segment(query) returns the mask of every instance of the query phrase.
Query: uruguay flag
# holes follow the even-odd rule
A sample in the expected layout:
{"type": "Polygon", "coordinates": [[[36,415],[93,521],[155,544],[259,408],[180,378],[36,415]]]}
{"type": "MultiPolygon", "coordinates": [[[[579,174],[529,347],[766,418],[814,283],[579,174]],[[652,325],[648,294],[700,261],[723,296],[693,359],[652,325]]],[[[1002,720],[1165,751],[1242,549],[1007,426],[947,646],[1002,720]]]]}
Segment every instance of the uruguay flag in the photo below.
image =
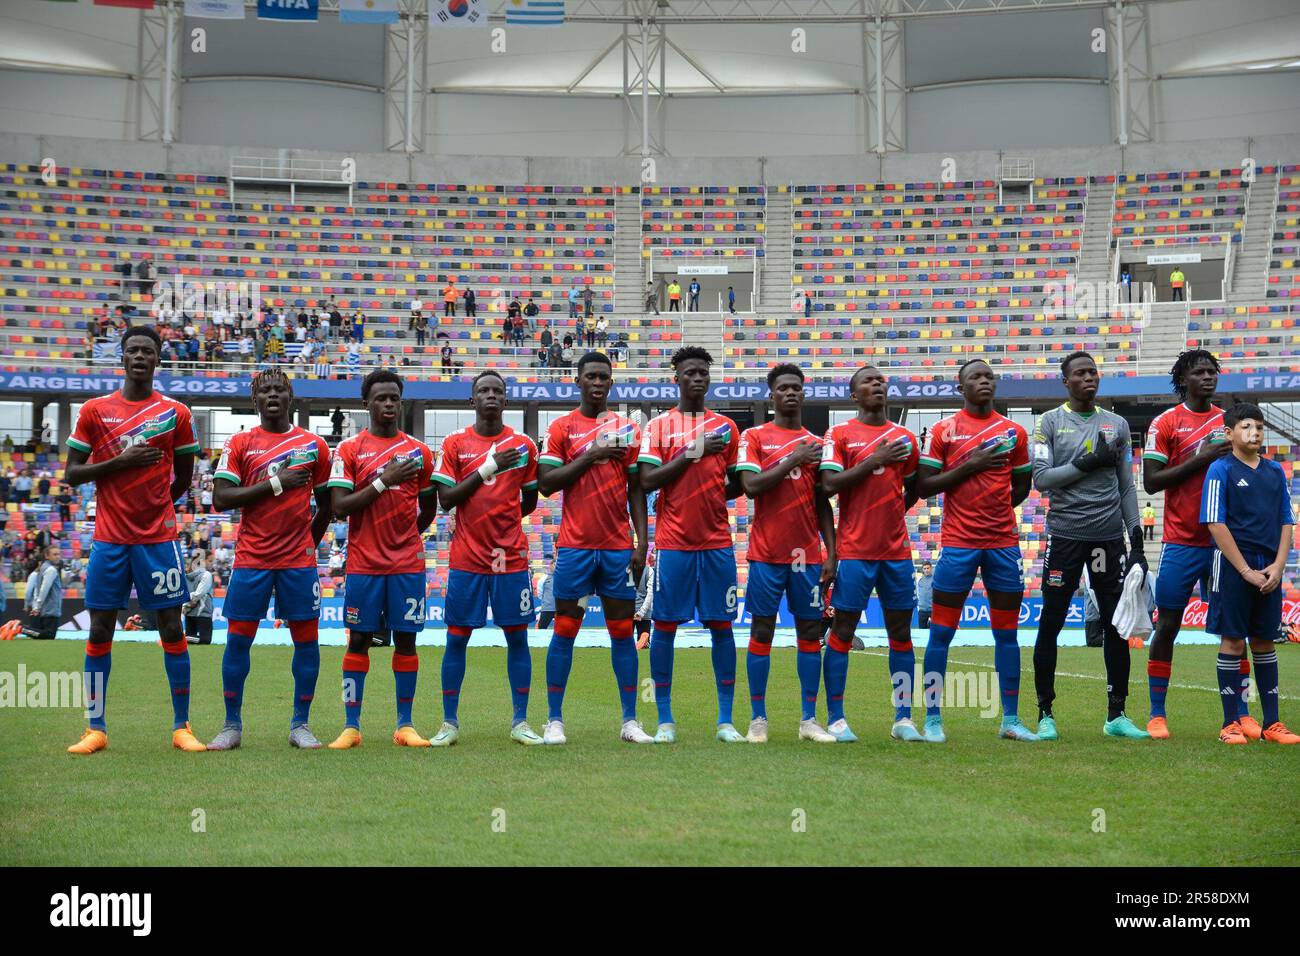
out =
{"type": "Polygon", "coordinates": [[[529,26],[559,26],[565,23],[565,0],[509,0],[506,10],[506,25],[529,26]]]}
{"type": "Polygon", "coordinates": [[[245,10],[243,0],[185,0],[184,12],[185,16],[193,18],[218,19],[245,19],[245,10]]]}
{"type": "Polygon", "coordinates": [[[258,19],[298,22],[318,22],[318,0],[258,0],[258,19]]]}
{"type": "Polygon", "coordinates": [[[399,22],[397,0],[339,0],[339,21],[345,23],[377,23],[386,24],[399,22]]]}

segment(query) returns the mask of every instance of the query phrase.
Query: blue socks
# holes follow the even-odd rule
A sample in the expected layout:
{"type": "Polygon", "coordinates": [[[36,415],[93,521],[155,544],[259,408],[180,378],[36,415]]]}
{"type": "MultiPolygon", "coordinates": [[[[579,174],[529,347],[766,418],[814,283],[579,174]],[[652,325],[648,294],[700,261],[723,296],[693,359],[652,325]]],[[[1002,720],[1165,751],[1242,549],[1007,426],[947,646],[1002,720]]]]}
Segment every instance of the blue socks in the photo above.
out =
{"type": "Polygon", "coordinates": [[[177,641],[163,644],[165,669],[170,687],[174,716],[173,729],[181,729],[188,721],[189,694],[190,688],[190,661],[186,642],[184,637],[177,641]]]}
{"type": "Polygon", "coordinates": [[[634,623],[632,619],[607,620],[607,628],[611,638],[611,662],[617,682],[622,710],[622,720],[627,721],[636,719],[637,689],[639,662],[634,639],[634,623]]]}
{"type": "Polygon", "coordinates": [[[797,640],[798,650],[796,664],[800,687],[801,705],[801,720],[815,720],[817,699],[820,686],[822,670],[822,661],[820,640],[797,640]]]}
{"type": "Polygon", "coordinates": [[[671,689],[673,669],[674,643],[677,626],[676,622],[663,622],[656,621],[653,626],[650,647],[650,666],[654,685],[659,724],[674,723],[671,707],[671,689]]]}
{"type": "Polygon", "coordinates": [[[940,716],[949,647],[955,636],[957,629],[955,622],[960,619],[960,609],[933,605],[929,638],[923,659],[924,680],[923,689],[927,717],[940,716]],[[940,614],[949,615],[955,620],[951,625],[938,622],[937,618],[940,614]]]}
{"type": "Polygon", "coordinates": [[[444,720],[454,725],[458,724],[458,712],[459,696],[466,670],[466,653],[472,629],[458,626],[448,626],[447,642],[441,666],[441,677],[443,700],[444,720]]]}
{"type": "Polygon", "coordinates": [[[87,719],[90,727],[102,731],[106,730],[105,716],[107,683],[111,669],[111,641],[97,644],[87,641],[84,663],[84,683],[87,719]]]}
{"type": "Polygon", "coordinates": [[[915,670],[915,652],[911,641],[897,642],[889,640],[888,663],[893,691],[892,698],[895,711],[895,721],[912,718],[912,695],[915,670]]]}
{"type": "Polygon", "coordinates": [[[253,638],[235,631],[233,625],[243,622],[232,622],[227,634],[227,641],[222,660],[222,679],[226,713],[226,723],[230,725],[242,726],[242,702],[245,683],[251,667],[250,654],[253,638]]]}
{"type": "Polygon", "coordinates": [[[513,709],[512,726],[525,721],[531,683],[531,657],[527,641],[527,630],[524,625],[503,628],[507,643],[507,672],[510,685],[513,709]]]}
{"type": "Polygon", "coordinates": [[[1217,658],[1217,673],[1224,719],[1222,726],[1226,727],[1240,719],[1240,699],[1243,693],[1241,682],[1240,658],[1236,655],[1220,651],[1217,658]]]}
{"type": "MultiPolygon", "coordinates": [[[[1279,670],[1276,649],[1265,654],[1254,654],[1254,661],[1257,688],[1263,711],[1262,727],[1266,729],[1279,720],[1279,670]]],[[[1244,673],[1241,678],[1242,691],[1241,700],[1244,706],[1248,690],[1249,678],[1244,673]]]]}
{"type": "Polygon", "coordinates": [[[823,665],[825,686],[827,695],[828,725],[844,718],[844,699],[849,663],[849,652],[852,646],[851,641],[847,642],[843,641],[832,632],[828,636],[823,665]]]}
{"type": "Polygon", "coordinates": [[[369,655],[346,652],[343,661],[343,693],[345,708],[345,726],[359,730],[366,676],[369,669],[369,655]]]}
{"type": "Polygon", "coordinates": [[[1003,719],[1018,717],[1018,703],[1021,678],[1021,659],[1016,630],[999,629],[995,628],[993,634],[995,642],[994,661],[999,683],[1003,715],[1003,719]]]}
{"type": "Polygon", "coordinates": [[[395,649],[392,659],[392,667],[395,681],[396,703],[396,728],[412,725],[413,702],[417,688],[419,663],[417,654],[408,655],[399,653],[395,649]]]}
{"type": "Polygon", "coordinates": [[[770,670],[770,661],[771,643],[760,641],[751,636],[747,651],[746,664],[748,683],[751,696],[752,719],[767,718],[765,700],[770,670]]]}
{"type": "Polygon", "coordinates": [[[731,622],[705,622],[710,631],[712,640],[712,659],[718,698],[718,725],[732,723],[737,660],[734,636],[731,622]]]}
{"type": "Polygon", "coordinates": [[[548,719],[553,720],[562,720],[562,712],[563,700],[572,666],[574,642],[581,625],[581,619],[567,616],[556,616],[553,633],[546,657],[546,671],[548,706],[548,719]]]}
{"type": "Polygon", "coordinates": [[[294,701],[291,728],[307,723],[320,668],[319,643],[315,640],[303,642],[295,642],[291,666],[291,671],[294,682],[294,701]]]}

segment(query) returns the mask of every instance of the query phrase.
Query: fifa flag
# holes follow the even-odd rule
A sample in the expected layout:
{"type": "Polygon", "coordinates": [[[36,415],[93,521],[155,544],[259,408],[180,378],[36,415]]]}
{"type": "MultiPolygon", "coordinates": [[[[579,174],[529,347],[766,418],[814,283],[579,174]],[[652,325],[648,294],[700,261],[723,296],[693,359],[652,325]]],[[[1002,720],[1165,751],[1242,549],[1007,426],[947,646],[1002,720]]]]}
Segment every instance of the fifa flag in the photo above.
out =
{"type": "Polygon", "coordinates": [[[245,19],[245,10],[243,0],[185,0],[184,13],[187,17],[207,19],[245,19]]]}
{"type": "Polygon", "coordinates": [[[140,9],[153,9],[154,5],[154,0],[93,0],[94,5],[140,9]]]}
{"type": "Polygon", "coordinates": [[[297,22],[316,22],[318,18],[318,0],[258,0],[258,19],[297,22]]]}
{"type": "Polygon", "coordinates": [[[565,0],[508,0],[506,7],[506,25],[527,26],[559,26],[565,23],[565,0]]]}
{"type": "Polygon", "coordinates": [[[398,5],[396,0],[339,0],[339,21],[345,23],[377,23],[386,24],[399,22],[398,5]]]}
{"type": "Polygon", "coordinates": [[[429,0],[429,22],[431,27],[466,28],[487,26],[489,13],[488,0],[429,0]]]}

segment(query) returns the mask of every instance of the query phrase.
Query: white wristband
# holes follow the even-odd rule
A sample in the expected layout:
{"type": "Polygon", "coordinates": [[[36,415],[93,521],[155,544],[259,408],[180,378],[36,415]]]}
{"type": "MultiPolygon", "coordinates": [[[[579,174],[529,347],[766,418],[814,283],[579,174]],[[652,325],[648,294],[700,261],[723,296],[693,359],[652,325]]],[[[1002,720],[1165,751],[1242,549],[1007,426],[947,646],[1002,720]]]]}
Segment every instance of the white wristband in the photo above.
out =
{"type": "Polygon", "coordinates": [[[377,492],[382,493],[387,490],[387,486],[383,482],[382,477],[376,477],[371,483],[371,487],[375,489],[377,492]]]}
{"type": "Polygon", "coordinates": [[[490,457],[476,470],[484,481],[490,480],[498,471],[498,465],[494,457],[490,457]]]}
{"type": "Polygon", "coordinates": [[[269,480],[274,496],[280,496],[284,489],[281,481],[278,475],[272,475],[269,480]]]}

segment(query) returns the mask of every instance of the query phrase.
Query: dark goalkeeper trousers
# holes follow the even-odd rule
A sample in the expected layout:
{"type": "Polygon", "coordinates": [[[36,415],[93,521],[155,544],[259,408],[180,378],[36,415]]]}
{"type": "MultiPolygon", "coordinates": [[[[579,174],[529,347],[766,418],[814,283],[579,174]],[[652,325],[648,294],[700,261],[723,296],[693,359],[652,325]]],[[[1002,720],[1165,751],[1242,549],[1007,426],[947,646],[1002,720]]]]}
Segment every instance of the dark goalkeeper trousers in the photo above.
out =
{"type": "Polygon", "coordinates": [[[1067,617],[1071,600],[1078,588],[1084,566],[1088,569],[1090,586],[1096,594],[1104,638],[1103,653],[1107,679],[1108,708],[1122,710],[1127,696],[1130,668],[1130,650],[1126,640],[1121,639],[1112,622],[1120,598],[1127,565],[1126,542],[1120,538],[1104,541],[1078,541],[1052,536],[1043,557],[1042,582],[1043,605],[1033,656],[1036,691],[1040,713],[1050,713],[1055,694],[1054,685],[1057,657],[1057,639],[1067,617]]]}

